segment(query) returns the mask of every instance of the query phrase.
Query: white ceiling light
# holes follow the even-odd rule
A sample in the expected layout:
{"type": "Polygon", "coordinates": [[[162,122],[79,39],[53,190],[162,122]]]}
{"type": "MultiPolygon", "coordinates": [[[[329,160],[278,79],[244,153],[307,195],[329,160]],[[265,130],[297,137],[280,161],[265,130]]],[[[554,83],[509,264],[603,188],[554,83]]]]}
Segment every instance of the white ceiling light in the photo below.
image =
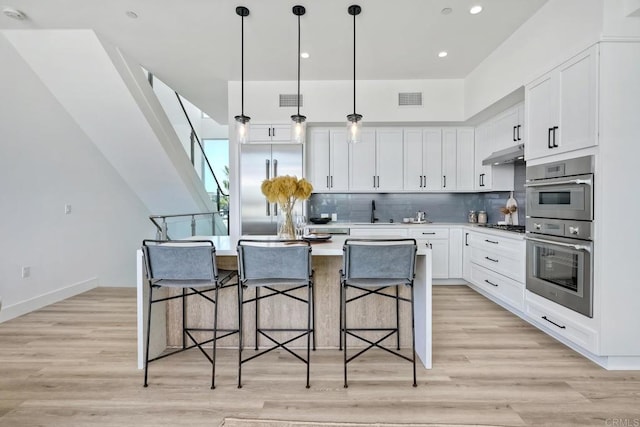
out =
{"type": "Polygon", "coordinates": [[[22,12],[16,9],[15,9],[7,7],[3,9],[4,16],[5,15],[13,19],[20,20],[24,20],[26,19],[26,15],[22,12]]]}
{"type": "Polygon", "coordinates": [[[301,58],[306,59],[308,59],[310,56],[311,55],[307,52],[303,52],[300,54],[301,58]]]}
{"type": "Polygon", "coordinates": [[[126,16],[127,16],[132,19],[136,19],[138,18],[138,14],[136,12],[129,10],[125,12],[126,16]]]}
{"type": "Polygon", "coordinates": [[[438,57],[443,58],[447,56],[448,54],[448,52],[444,51],[442,51],[438,53],[438,57]]]}
{"type": "Polygon", "coordinates": [[[483,10],[482,6],[478,5],[471,7],[470,11],[469,12],[474,15],[477,14],[478,14],[483,10]]]}
{"type": "Polygon", "coordinates": [[[443,15],[447,15],[451,13],[452,12],[452,8],[446,7],[441,10],[441,12],[443,15]]]}

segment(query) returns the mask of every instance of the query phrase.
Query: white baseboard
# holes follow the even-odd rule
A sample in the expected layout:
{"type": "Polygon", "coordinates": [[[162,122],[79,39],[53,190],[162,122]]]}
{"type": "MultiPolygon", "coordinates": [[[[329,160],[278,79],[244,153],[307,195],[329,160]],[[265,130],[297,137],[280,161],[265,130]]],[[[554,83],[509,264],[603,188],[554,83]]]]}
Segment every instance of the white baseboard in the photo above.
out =
{"type": "Polygon", "coordinates": [[[8,306],[3,307],[0,313],[0,323],[15,318],[46,306],[60,301],[98,287],[98,278],[91,278],[51,292],[8,306]]]}

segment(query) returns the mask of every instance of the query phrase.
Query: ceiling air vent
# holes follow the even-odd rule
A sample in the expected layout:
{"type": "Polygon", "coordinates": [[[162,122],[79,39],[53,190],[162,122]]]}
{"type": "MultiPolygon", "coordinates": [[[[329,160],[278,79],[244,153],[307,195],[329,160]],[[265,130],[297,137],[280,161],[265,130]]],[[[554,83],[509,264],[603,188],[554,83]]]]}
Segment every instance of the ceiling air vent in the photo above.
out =
{"type": "MultiPolygon", "coordinates": [[[[298,107],[297,100],[297,95],[295,94],[280,94],[279,97],[279,106],[282,107],[298,107]]],[[[303,96],[304,95],[300,94],[300,105],[298,106],[302,107],[303,105],[303,96]]]]}
{"type": "Polygon", "coordinates": [[[403,93],[398,93],[398,106],[422,106],[422,92],[407,92],[403,93]]]}

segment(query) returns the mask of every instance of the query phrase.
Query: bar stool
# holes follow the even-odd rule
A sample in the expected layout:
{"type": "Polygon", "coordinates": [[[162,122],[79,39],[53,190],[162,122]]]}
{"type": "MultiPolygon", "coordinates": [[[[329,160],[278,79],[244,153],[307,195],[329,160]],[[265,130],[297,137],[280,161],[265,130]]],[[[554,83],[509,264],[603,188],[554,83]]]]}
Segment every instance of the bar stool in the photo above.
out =
{"type": "Polygon", "coordinates": [[[342,343],[344,347],[344,387],[348,388],[347,377],[347,365],[356,358],[372,348],[380,348],[413,364],[413,386],[417,387],[416,376],[415,346],[414,297],[413,280],[414,282],[417,247],[416,239],[346,239],[343,248],[343,268],[340,272],[341,282],[340,305],[342,343]],[[396,316],[396,323],[395,327],[379,328],[368,328],[364,327],[352,328],[347,327],[347,304],[371,295],[379,295],[395,300],[396,316]],[[412,341],[412,348],[411,358],[399,353],[399,301],[410,303],[411,309],[412,341]],[[365,342],[368,346],[349,357],[348,355],[347,336],[351,336],[365,342]],[[384,340],[396,334],[396,351],[390,349],[382,344],[384,340]],[[410,298],[400,297],[397,289],[403,285],[410,287],[411,293],[410,298]],[[362,334],[368,332],[380,332],[384,333],[381,338],[374,340],[366,338],[362,334]],[[348,297],[347,292],[350,287],[360,292],[355,296],[348,297]],[[381,292],[390,287],[395,288],[395,295],[381,292]]]}
{"type": "Polygon", "coordinates": [[[211,388],[215,389],[215,375],[216,345],[218,340],[239,332],[239,329],[218,329],[218,298],[220,290],[237,287],[237,281],[230,283],[237,274],[237,270],[223,270],[217,268],[215,247],[210,240],[176,240],[172,241],[144,240],[142,247],[145,263],[147,280],[149,285],[149,302],[145,359],[144,387],[148,387],[148,365],[152,362],[197,347],[212,364],[211,388]],[[182,302],[182,348],[149,360],[149,348],[151,325],[151,309],[154,304],[180,298],[182,302]],[[187,299],[195,294],[214,305],[213,328],[203,328],[189,327],[187,323],[187,299]],[[161,288],[170,288],[182,290],[180,294],[154,299],[154,291],[161,288]],[[213,332],[213,338],[202,341],[196,339],[192,332],[213,332]],[[203,346],[212,342],[212,355],[209,355],[203,346]],[[192,344],[187,346],[187,338],[192,344]]]}
{"type": "Polygon", "coordinates": [[[285,240],[273,241],[241,239],[237,245],[239,281],[240,337],[238,363],[238,388],[242,387],[241,377],[243,364],[276,349],[281,348],[302,362],[306,364],[306,388],[310,387],[309,380],[311,339],[313,334],[313,347],[315,351],[315,311],[313,277],[313,271],[311,265],[311,247],[309,242],[298,240],[285,240]],[[259,326],[260,312],[260,301],[278,295],[289,298],[307,305],[307,325],[301,328],[264,328],[259,326]],[[242,332],[244,304],[255,303],[255,350],[258,351],[258,337],[263,336],[274,345],[244,359],[242,354],[243,350],[242,332]],[[306,336],[306,358],[298,354],[287,346],[293,342],[306,336]],[[244,301],[244,292],[249,288],[255,288],[255,296],[244,301]],[[293,293],[298,289],[307,289],[306,299],[293,293]],[[294,332],[295,336],[280,337],[284,332],[294,332]],[[269,293],[261,295],[261,288],[269,293]]]}

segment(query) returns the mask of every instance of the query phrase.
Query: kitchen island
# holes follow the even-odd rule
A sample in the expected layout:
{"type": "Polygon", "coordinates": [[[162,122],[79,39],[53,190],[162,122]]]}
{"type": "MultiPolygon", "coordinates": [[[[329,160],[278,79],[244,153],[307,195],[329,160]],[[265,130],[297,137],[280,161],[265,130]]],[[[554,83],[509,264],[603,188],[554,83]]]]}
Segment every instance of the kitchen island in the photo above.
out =
{"type": "MultiPolygon", "coordinates": [[[[347,236],[336,236],[329,241],[312,243],[312,256],[316,309],[316,339],[318,348],[339,348],[339,271],[342,266],[342,247],[347,236]]],[[[425,368],[431,369],[432,341],[432,263],[431,250],[425,245],[419,245],[416,264],[416,275],[414,283],[416,353],[425,368]]],[[[155,304],[152,313],[152,321],[154,325],[150,339],[150,357],[160,354],[167,348],[180,345],[182,310],[180,303],[172,302],[155,304]]],[[[388,325],[395,320],[394,302],[388,298],[376,296],[357,301],[349,311],[349,324],[364,318],[369,324],[388,325]]],[[[142,250],[137,250],[137,277],[138,367],[143,369],[148,306],[148,285],[145,280],[142,250]]],[[[293,301],[275,300],[261,304],[261,311],[269,313],[269,317],[280,324],[289,322],[293,324],[300,323],[305,315],[293,301]]],[[[196,236],[191,239],[210,240],[215,244],[219,268],[237,269],[236,252],[237,239],[230,236],[196,236]]],[[[219,317],[219,328],[232,328],[237,326],[237,294],[231,289],[220,294],[219,317]]],[[[192,298],[187,310],[190,321],[206,326],[213,324],[213,309],[192,298]]],[[[401,347],[410,348],[411,327],[410,306],[401,303],[400,309],[401,347]]],[[[244,332],[246,348],[254,348],[253,303],[244,307],[244,332]]],[[[237,335],[220,340],[219,346],[237,348],[237,335]]],[[[409,288],[403,288],[401,295],[408,296],[409,288]]],[[[246,238],[275,238],[267,237],[247,236],[246,238]]]]}

